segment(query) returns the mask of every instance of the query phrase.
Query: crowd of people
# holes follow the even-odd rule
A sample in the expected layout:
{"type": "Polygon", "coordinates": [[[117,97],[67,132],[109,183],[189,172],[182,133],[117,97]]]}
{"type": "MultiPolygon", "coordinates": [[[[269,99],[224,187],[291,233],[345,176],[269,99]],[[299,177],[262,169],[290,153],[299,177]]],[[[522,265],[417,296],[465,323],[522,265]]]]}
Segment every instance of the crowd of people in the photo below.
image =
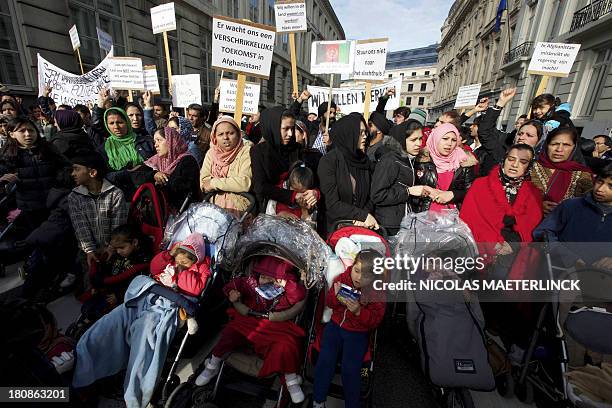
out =
{"type": "MultiPolygon", "coordinates": [[[[465,114],[450,110],[428,125],[425,111],[403,107],[393,112],[393,122],[385,117],[385,105],[393,90],[383,95],[367,121],[361,113],[339,114],[336,104],[320,104],[317,115],[301,109],[311,96],[306,90],[289,106],[263,107],[246,122],[236,123],[232,117],[219,114],[217,101],[208,109],[196,104],[188,106],[183,117],[145,92],[138,104],[102,88],[94,107],[55,105],[49,87],[28,110],[19,98],[7,92],[0,97],[0,184],[4,193],[14,190],[14,207],[6,216],[12,227],[0,244],[3,256],[25,257],[37,252],[46,266],[43,272],[28,263],[23,296],[33,298],[57,280],[60,288],[97,288],[86,305],[92,321],[111,310],[112,319],[128,326],[138,318],[130,308],[118,307],[124,295],[127,303],[139,296],[126,290],[130,280],[115,278],[129,276],[134,267],[151,262],[150,272],[156,282],[172,290],[159,295],[176,299],[172,292],[198,298],[210,274],[210,265],[201,257],[203,243],[194,236],[158,256],[146,238],[128,225],[128,205],[139,186],[151,182],[164,193],[172,212],[205,199],[238,215],[247,210],[250,202],[239,193],[255,193],[257,212],[306,220],[325,239],[342,221],[396,235],[405,216],[411,213],[455,210],[470,228],[481,252],[489,255],[491,276],[504,278],[516,268],[517,254],[531,241],[544,239],[555,242],[612,242],[612,150],[612,142],[608,134],[585,139],[573,125],[569,106],[548,93],[535,97],[530,111],[519,117],[510,133],[497,129],[498,116],[517,91],[506,88],[493,105],[486,97],[465,114]]],[[[385,309],[379,303],[338,302],[339,283],[330,288],[333,317],[326,331],[315,383],[315,407],[324,403],[340,348],[345,348],[341,364],[346,367],[347,406],[354,406],[360,379],[354,375],[367,349],[367,333],[379,324],[385,309]]],[[[270,322],[286,322],[294,316],[291,309],[304,300],[304,288],[287,277],[290,267],[266,258],[253,267],[253,277],[240,278],[224,291],[242,317],[227,326],[197,382],[199,386],[213,379],[226,352],[245,342],[253,323],[240,308],[255,309],[259,306],[254,286],[283,281],[285,294],[270,322]]],[[[84,387],[118,369],[112,364],[98,364],[109,345],[100,340],[114,325],[106,319],[104,325],[96,325],[81,338],[73,386],[84,387]]],[[[272,349],[262,346],[270,338],[263,336],[254,343],[267,356],[265,373],[283,373],[292,398],[297,403],[304,398],[296,374],[299,363],[292,344],[277,342],[272,349]]],[[[359,288],[373,263],[365,253],[336,281],[359,288]]],[[[565,266],[586,265],[612,270],[612,252],[564,257],[565,266]]],[[[113,345],[129,364],[154,364],[149,356],[132,357],[131,351],[113,345]]],[[[149,397],[131,391],[136,407],[149,397]]],[[[129,376],[132,388],[151,379],[129,376]]],[[[196,324],[188,310],[185,318],[193,331],[196,324]]],[[[282,326],[296,336],[303,336],[296,327],[282,326]]]]}

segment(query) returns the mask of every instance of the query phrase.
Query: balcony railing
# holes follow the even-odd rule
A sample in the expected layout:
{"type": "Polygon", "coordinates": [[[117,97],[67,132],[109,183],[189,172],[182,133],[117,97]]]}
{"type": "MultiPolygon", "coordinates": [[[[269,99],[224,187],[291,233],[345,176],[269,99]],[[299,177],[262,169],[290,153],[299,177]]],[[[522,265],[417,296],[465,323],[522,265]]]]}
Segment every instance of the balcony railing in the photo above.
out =
{"type": "Polygon", "coordinates": [[[575,12],[573,18],[570,30],[572,32],[579,29],[588,24],[612,12],[612,0],[597,0],[575,12]]]}
{"type": "Polygon", "coordinates": [[[520,45],[512,49],[504,55],[503,63],[506,64],[510,63],[522,57],[529,56],[532,50],[533,42],[525,42],[520,45]]]}

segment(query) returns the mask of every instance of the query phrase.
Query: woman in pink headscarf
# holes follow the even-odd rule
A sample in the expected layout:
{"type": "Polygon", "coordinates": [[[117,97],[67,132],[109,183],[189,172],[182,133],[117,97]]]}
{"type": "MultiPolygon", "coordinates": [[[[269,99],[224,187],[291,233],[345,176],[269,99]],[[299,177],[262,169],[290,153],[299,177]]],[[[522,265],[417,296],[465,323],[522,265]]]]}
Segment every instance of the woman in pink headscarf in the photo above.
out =
{"type": "Polygon", "coordinates": [[[450,123],[445,123],[433,129],[427,140],[426,146],[428,154],[424,154],[418,160],[416,170],[419,183],[430,187],[429,189],[424,189],[424,196],[422,200],[421,211],[431,210],[436,211],[459,207],[475,177],[473,166],[465,164],[472,164],[468,156],[459,146],[461,138],[458,129],[450,123]]]}
{"type": "Polygon", "coordinates": [[[204,193],[219,192],[214,198],[214,204],[224,208],[240,211],[245,211],[249,204],[248,200],[234,193],[246,192],[250,190],[252,177],[250,153],[250,143],[245,143],[242,138],[240,128],[230,116],[221,116],[213,125],[211,135],[211,147],[207,153],[200,174],[200,187],[204,193]]]}
{"type": "Polygon", "coordinates": [[[170,207],[176,210],[180,209],[188,195],[191,193],[190,202],[200,200],[200,192],[198,180],[198,165],[196,160],[188,151],[188,146],[175,129],[170,127],[165,127],[154,132],[154,142],[156,154],[144,162],[145,167],[143,172],[146,180],[141,180],[140,184],[145,181],[153,182],[165,192],[170,207]]]}

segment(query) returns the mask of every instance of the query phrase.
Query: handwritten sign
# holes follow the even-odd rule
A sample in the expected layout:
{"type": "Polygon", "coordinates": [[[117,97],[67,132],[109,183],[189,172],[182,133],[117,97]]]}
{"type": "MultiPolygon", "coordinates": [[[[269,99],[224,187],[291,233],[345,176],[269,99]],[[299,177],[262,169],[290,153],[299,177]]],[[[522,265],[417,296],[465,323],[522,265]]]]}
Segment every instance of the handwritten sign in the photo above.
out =
{"type": "Polygon", "coordinates": [[[163,32],[176,30],[176,23],[174,2],[173,2],[150,8],[153,35],[154,34],[158,34],[163,32]]]}
{"type": "MultiPolygon", "coordinates": [[[[236,108],[237,80],[222,79],[220,83],[220,88],[219,111],[223,112],[234,113],[236,108]]],[[[245,86],[243,94],[243,104],[242,113],[244,114],[251,115],[257,113],[258,109],[260,94],[260,84],[252,82],[245,82],[245,86]]]]}
{"type": "Polygon", "coordinates": [[[156,67],[155,65],[144,65],[143,68],[143,72],[144,90],[148,90],[155,94],[159,94],[160,91],[156,67]]]}
{"type": "Polygon", "coordinates": [[[189,74],[185,75],[172,75],[172,105],[176,107],[186,107],[193,103],[201,104],[200,74],[189,74]]]}
{"type": "Polygon", "coordinates": [[[113,40],[111,36],[109,34],[97,27],[96,26],[96,30],[100,48],[108,52],[112,48],[113,44],[113,40]]]}
{"type": "Polygon", "coordinates": [[[478,102],[478,98],[481,86],[481,84],[473,84],[469,85],[460,87],[457,96],[454,108],[458,108],[469,107],[475,106],[478,102]]]}
{"type": "Polygon", "coordinates": [[[75,50],[81,46],[79,37],[76,25],[74,25],[70,28],[69,33],[73,49],[74,50],[75,50]]]}
{"type": "Polygon", "coordinates": [[[546,75],[560,77],[568,77],[581,45],[577,44],[553,43],[537,42],[527,72],[530,74],[546,75]]]}
{"type": "Polygon", "coordinates": [[[387,53],[388,39],[361,40],[356,42],[355,48],[354,67],[354,71],[353,78],[364,80],[383,80],[385,76],[386,58],[387,53]]]}
{"type": "MultiPolygon", "coordinates": [[[[366,98],[364,85],[359,87],[341,88],[333,88],[333,100],[337,105],[341,112],[347,114],[351,112],[363,112],[366,98]]],[[[399,97],[401,88],[401,78],[396,78],[386,83],[372,86],[371,91],[370,111],[374,111],[376,107],[379,97],[385,94],[388,88],[395,88],[396,94],[388,99],[385,109],[390,110],[397,109],[400,105],[399,97]]],[[[308,109],[310,113],[317,113],[319,104],[327,101],[329,97],[329,87],[308,86],[307,89],[311,93],[312,97],[308,99],[308,109]]]]}
{"type": "Polygon", "coordinates": [[[353,71],[355,49],[355,45],[353,41],[317,41],[312,43],[311,60],[311,66],[310,70],[311,74],[351,74],[353,71]]]}
{"type": "Polygon", "coordinates": [[[111,59],[109,70],[110,87],[114,89],[129,90],[144,90],[144,85],[142,61],[140,58],[124,57],[115,57],[111,59]]]}
{"type": "Polygon", "coordinates": [[[307,31],[308,28],[306,14],[306,5],[304,1],[298,0],[277,0],[274,5],[275,11],[276,33],[287,32],[296,32],[307,31]]]}

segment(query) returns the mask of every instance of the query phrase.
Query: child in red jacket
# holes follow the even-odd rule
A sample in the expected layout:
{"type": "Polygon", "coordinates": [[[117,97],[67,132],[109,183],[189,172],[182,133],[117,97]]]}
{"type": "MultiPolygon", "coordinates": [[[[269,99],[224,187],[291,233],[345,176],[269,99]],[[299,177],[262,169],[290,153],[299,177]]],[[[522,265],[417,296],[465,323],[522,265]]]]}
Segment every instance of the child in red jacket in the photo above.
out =
{"type": "Polygon", "coordinates": [[[379,326],[383,318],[385,310],[385,305],[382,301],[382,294],[373,290],[371,285],[375,277],[373,273],[374,265],[374,259],[382,256],[375,250],[362,250],[357,256],[354,264],[334,280],[334,284],[329,290],[326,300],[327,306],[333,310],[331,321],[325,326],[322,338],[320,352],[315,370],[314,393],[313,397],[314,403],[313,407],[323,407],[328,393],[329,387],[334,376],[338,355],[342,350],[341,372],[345,403],[345,408],[360,407],[361,375],[361,368],[363,359],[368,349],[370,332],[379,326]]]}
{"type": "Polygon", "coordinates": [[[301,354],[301,340],[305,335],[304,330],[292,321],[304,307],[306,295],[306,289],[299,281],[291,265],[280,259],[272,256],[266,256],[254,261],[250,276],[235,278],[224,287],[224,292],[233,304],[233,308],[229,309],[230,321],[223,330],[219,341],[213,350],[211,358],[206,360],[205,368],[195,381],[196,385],[201,386],[209,383],[219,372],[221,361],[233,351],[244,346],[252,345],[256,353],[262,357],[264,362],[258,374],[259,377],[267,377],[274,374],[284,374],[284,381],[294,404],[304,401],[304,395],[300,386],[301,380],[296,374],[300,366],[301,354]]]}

